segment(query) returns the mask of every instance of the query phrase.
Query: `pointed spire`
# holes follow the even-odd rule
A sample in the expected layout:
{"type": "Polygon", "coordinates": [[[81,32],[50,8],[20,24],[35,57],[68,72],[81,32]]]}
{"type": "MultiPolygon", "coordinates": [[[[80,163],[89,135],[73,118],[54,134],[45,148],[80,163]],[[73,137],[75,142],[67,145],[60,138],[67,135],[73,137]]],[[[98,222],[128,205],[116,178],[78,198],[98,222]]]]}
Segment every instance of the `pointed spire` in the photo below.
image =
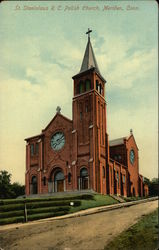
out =
{"type": "Polygon", "coordinates": [[[95,55],[93,51],[93,50],[90,39],[90,33],[93,31],[89,29],[87,29],[89,30],[85,33],[88,34],[88,41],[85,52],[83,60],[80,71],[79,73],[83,72],[93,67],[97,69],[96,70],[100,73],[98,65],[96,60],[95,55]]]}
{"type": "Polygon", "coordinates": [[[86,33],[88,36],[88,40],[84,56],[81,67],[80,72],[72,77],[74,80],[77,76],[78,77],[85,72],[92,69],[92,70],[96,71],[96,72],[103,81],[105,84],[106,82],[106,81],[101,74],[96,60],[95,55],[93,51],[93,50],[90,39],[90,33],[93,31],[89,29],[88,30],[86,33]]]}

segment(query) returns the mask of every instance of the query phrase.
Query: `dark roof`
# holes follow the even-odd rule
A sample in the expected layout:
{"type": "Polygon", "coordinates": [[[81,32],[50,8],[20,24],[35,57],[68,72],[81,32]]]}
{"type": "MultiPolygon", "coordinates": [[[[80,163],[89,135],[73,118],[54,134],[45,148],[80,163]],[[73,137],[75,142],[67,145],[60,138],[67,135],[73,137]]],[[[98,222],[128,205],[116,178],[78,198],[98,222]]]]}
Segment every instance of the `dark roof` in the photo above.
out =
{"type": "Polygon", "coordinates": [[[130,134],[130,135],[126,137],[122,137],[117,139],[111,140],[109,142],[109,147],[117,146],[120,145],[125,144],[125,141],[128,141],[132,136],[133,138],[135,143],[138,150],[138,146],[137,145],[133,134],[130,134]]]}
{"type": "Polygon", "coordinates": [[[79,73],[80,73],[89,69],[93,67],[97,69],[96,70],[100,73],[98,65],[96,60],[95,55],[93,51],[93,50],[90,39],[88,39],[88,41],[85,52],[83,60],[80,71],[79,73]]]}
{"type": "Polygon", "coordinates": [[[23,140],[27,141],[33,139],[37,139],[42,137],[43,135],[43,133],[40,134],[26,138],[26,139],[23,140]]]}
{"type": "Polygon", "coordinates": [[[109,141],[109,146],[114,146],[124,144],[124,139],[127,139],[127,137],[124,137],[120,138],[112,140],[109,141]]]}
{"type": "Polygon", "coordinates": [[[90,39],[89,37],[88,39],[87,45],[86,47],[83,60],[82,63],[81,68],[79,73],[73,77],[73,78],[80,75],[85,72],[92,69],[96,69],[95,70],[99,76],[99,78],[100,76],[105,83],[106,81],[102,76],[99,69],[95,56],[92,46],[90,39]]]}

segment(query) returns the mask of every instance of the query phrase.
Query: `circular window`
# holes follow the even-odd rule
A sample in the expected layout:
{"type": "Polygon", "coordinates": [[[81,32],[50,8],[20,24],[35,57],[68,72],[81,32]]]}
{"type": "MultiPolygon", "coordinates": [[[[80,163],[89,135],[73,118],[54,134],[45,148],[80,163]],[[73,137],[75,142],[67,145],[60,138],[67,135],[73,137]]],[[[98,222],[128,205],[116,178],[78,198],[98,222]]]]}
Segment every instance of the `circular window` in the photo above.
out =
{"type": "Polygon", "coordinates": [[[57,151],[61,149],[65,144],[65,137],[63,133],[61,132],[57,132],[52,136],[51,141],[51,145],[52,149],[57,151]]]}

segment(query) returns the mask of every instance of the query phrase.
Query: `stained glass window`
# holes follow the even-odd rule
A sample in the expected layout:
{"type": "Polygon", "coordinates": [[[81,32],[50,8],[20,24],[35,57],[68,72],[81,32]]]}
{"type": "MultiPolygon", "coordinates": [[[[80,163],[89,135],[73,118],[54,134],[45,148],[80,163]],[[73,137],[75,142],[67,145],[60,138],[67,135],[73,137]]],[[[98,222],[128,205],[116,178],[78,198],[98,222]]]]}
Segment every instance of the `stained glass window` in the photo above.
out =
{"type": "Polygon", "coordinates": [[[31,144],[30,146],[31,156],[35,155],[34,154],[34,144],[31,144]]]}

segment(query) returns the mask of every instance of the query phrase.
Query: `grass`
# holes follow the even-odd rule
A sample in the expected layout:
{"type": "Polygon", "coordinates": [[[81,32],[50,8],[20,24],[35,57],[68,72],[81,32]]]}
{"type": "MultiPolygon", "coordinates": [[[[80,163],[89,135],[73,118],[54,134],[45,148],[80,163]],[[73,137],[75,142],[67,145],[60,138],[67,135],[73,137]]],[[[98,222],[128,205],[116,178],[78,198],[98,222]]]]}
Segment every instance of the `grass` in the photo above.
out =
{"type": "Polygon", "coordinates": [[[68,212],[71,213],[76,212],[82,210],[84,210],[90,208],[102,206],[106,205],[110,205],[118,203],[119,202],[108,195],[104,195],[96,194],[94,195],[94,199],[90,200],[81,200],[81,205],[77,207],[71,207],[70,211],[68,212]]]}
{"type": "Polygon", "coordinates": [[[141,196],[136,197],[132,196],[133,197],[122,197],[121,195],[121,199],[122,198],[127,202],[136,201],[138,200],[142,200],[150,197],[147,196],[145,197],[139,197],[141,196]]]}
{"type": "Polygon", "coordinates": [[[106,246],[105,246],[104,250],[154,250],[159,248],[158,242],[159,238],[158,237],[159,230],[158,221],[158,209],[152,213],[145,216],[137,223],[122,233],[106,246]]]}
{"type": "MultiPolygon", "coordinates": [[[[28,218],[28,220],[35,220],[45,218],[62,215],[75,212],[89,208],[118,203],[118,202],[111,197],[110,196],[100,195],[84,194],[82,195],[69,196],[59,197],[49,197],[37,199],[26,199],[26,203],[28,218]],[[70,205],[71,202],[73,202],[73,206],[70,205]]],[[[1,205],[0,206],[0,225],[8,224],[12,223],[23,222],[25,221],[24,216],[24,201],[22,198],[21,200],[17,199],[14,199],[10,200],[0,200],[1,205]]]]}
{"type": "Polygon", "coordinates": [[[82,200],[80,199],[85,199],[90,200],[88,199],[93,199],[93,195],[91,194],[84,194],[76,195],[72,195],[66,194],[68,195],[60,195],[59,197],[55,197],[51,196],[52,197],[35,198],[27,198],[23,199],[25,198],[9,199],[1,199],[0,201],[0,205],[7,205],[20,204],[24,204],[24,202],[26,203],[39,202],[37,203],[41,202],[44,202],[49,201],[47,202],[53,201],[74,200],[74,199],[78,200],[76,199],[82,200]]]}

